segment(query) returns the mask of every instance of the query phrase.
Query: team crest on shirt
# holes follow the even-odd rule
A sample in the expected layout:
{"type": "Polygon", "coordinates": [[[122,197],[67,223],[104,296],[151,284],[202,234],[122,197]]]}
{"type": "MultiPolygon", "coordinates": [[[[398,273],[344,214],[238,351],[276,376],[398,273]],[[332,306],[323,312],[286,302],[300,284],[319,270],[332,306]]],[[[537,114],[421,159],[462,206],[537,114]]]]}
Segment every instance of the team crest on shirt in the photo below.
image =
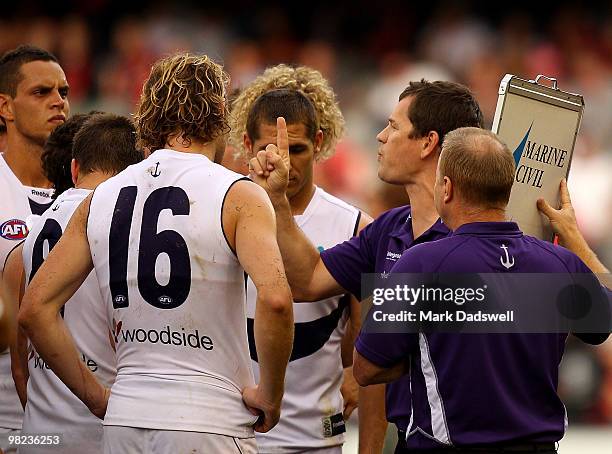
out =
{"type": "Polygon", "coordinates": [[[5,239],[10,240],[22,240],[26,238],[29,232],[26,222],[22,220],[18,219],[11,219],[4,222],[0,227],[0,236],[5,239]]]}
{"type": "Polygon", "coordinates": [[[514,266],[515,260],[514,262],[514,257],[509,255],[508,251],[508,247],[504,244],[501,244],[503,245],[499,247],[504,250],[505,256],[500,256],[500,261],[503,266],[507,269],[508,269],[514,266]]]}
{"type": "Polygon", "coordinates": [[[161,174],[161,172],[159,168],[160,164],[160,162],[156,162],[156,163],[155,167],[152,166],[147,169],[151,176],[155,178],[159,177],[161,174]]]}

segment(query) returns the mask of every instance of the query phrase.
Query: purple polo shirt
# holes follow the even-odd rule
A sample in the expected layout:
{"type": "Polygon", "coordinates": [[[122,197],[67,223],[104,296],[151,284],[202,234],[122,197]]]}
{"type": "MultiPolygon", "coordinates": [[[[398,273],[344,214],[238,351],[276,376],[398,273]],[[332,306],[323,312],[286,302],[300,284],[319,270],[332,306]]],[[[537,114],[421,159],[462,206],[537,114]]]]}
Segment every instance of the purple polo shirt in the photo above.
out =
{"type": "MultiPolygon", "coordinates": [[[[429,449],[444,445],[463,446],[510,442],[555,442],[562,438],[567,423],[565,409],[557,393],[558,369],[564,350],[567,334],[482,334],[421,333],[403,335],[361,334],[356,343],[356,350],[371,362],[382,367],[390,367],[409,356],[413,420],[408,428],[407,447],[415,449],[429,449]]],[[[483,223],[464,224],[447,238],[410,248],[391,270],[398,273],[492,273],[592,273],[579,258],[564,248],[524,235],[513,222],[483,223]],[[501,245],[505,245],[515,264],[507,270],[501,263],[505,257],[501,245]]]]}
{"type": "MultiPolygon", "coordinates": [[[[436,240],[446,237],[450,232],[446,226],[439,220],[415,240],[413,236],[410,206],[403,206],[386,211],[361,231],[359,235],[321,252],[321,257],[327,269],[337,282],[346,290],[361,300],[361,274],[390,272],[397,261],[407,249],[419,244],[436,240]]],[[[395,423],[401,429],[405,429],[410,422],[411,407],[409,389],[410,384],[408,376],[386,385],[386,414],[388,421],[395,423]]]]}

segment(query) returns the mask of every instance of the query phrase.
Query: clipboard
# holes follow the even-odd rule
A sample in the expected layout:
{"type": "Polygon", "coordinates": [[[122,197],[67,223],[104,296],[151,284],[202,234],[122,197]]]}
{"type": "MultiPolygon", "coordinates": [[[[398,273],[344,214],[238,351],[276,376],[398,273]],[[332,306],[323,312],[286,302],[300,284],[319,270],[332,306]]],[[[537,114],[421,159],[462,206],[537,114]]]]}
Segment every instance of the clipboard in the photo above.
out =
{"type": "Polygon", "coordinates": [[[553,206],[558,206],[559,184],[563,178],[568,178],[577,135],[579,130],[584,109],[584,101],[583,96],[562,91],[558,88],[556,79],[538,74],[535,80],[525,80],[507,73],[500,83],[498,99],[492,129],[513,153],[516,165],[515,177],[507,210],[508,217],[517,223],[524,233],[548,241],[553,241],[553,232],[546,217],[537,211],[536,202],[541,196],[553,206]],[[542,85],[541,80],[549,80],[550,86],[542,85]]]}

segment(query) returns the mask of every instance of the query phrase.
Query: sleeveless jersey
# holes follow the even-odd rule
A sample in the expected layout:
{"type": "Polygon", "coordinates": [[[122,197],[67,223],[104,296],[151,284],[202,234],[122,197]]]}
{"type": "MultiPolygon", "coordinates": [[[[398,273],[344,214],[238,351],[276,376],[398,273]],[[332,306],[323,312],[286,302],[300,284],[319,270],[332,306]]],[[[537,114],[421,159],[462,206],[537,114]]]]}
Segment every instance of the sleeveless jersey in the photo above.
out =
{"type": "MultiPolygon", "coordinates": [[[[29,219],[32,214],[41,214],[50,205],[53,189],[25,187],[14,174],[0,153],[0,272],[4,267],[9,252],[26,238],[29,230],[29,219]]],[[[7,350],[0,352],[0,428],[7,429],[20,429],[22,424],[23,412],[12,377],[9,351],[7,350]]]]}
{"type": "MultiPolygon", "coordinates": [[[[102,440],[103,430],[102,421],[91,413],[87,408],[58,378],[31,347],[28,356],[29,378],[27,392],[28,398],[22,428],[23,433],[63,433],[62,449],[64,453],[99,453],[103,451],[102,440]]],[[[108,335],[108,322],[103,304],[95,271],[92,271],[78,290],[63,308],[63,318],[83,361],[101,383],[109,387],[115,378],[115,359],[108,335]]],[[[74,212],[91,191],[72,188],[61,194],[49,209],[37,220],[24,244],[23,255],[26,283],[30,282],[50,251],[60,238],[74,212]]],[[[19,449],[24,453],[37,452],[42,448],[25,446],[19,449]]]]}
{"type": "MultiPolygon", "coordinates": [[[[343,369],[341,357],[341,343],[349,316],[349,296],[345,295],[308,303],[293,303],[295,330],[293,351],[286,371],[285,390],[281,410],[281,418],[277,426],[267,433],[256,433],[258,446],[262,452],[287,453],[301,451],[308,448],[319,448],[341,445],[344,441],[343,400],[340,391],[343,378],[343,369]]],[[[320,250],[326,249],[355,236],[361,211],[317,187],[312,199],[303,214],[294,217],[298,225],[314,245],[320,250]]],[[[253,333],[253,321],[256,303],[256,288],[249,278],[247,286],[247,312],[249,319],[249,332],[252,363],[256,379],[260,380],[253,333]]]]}
{"type": "Polygon", "coordinates": [[[208,432],[237,437],[253,437],[252,425],[257,418],[248,411],[242,401],[242,390],[254,383],[249,357],[246,325],[244,271],[227,242],[221,224],[222,207],[229,188],[242,176],[212,162],[204,156],[162,149],[98,186],[93,196],[88,221],[88,236],[94,264],[111,325],[117,356],[117,377],[112,389],[104,424],[154,429],[208,432]]]}

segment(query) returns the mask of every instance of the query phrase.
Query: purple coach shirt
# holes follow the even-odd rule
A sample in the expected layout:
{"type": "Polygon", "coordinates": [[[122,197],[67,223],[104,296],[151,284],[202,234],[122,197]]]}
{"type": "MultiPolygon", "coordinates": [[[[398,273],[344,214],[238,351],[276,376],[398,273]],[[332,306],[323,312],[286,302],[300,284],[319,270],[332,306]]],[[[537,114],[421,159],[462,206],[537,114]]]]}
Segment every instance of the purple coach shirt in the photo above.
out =
{"type": "MultiPolygon", "coordinates": [[[[446,237],[450,232],[446,226],[439,220],[415,240],[413,235],[410,206],[404,206],[386,211],[360,232],[358,236],[321,252],[321,257],[327,269],[337,282],[346,290],[361,300],[361,274],[390,272],[397,261],[407,249],[419,244],[440,239],[446,237]]],[[[386,390],[386,414],[389,421],[395,423],[399,429],[406,429],[410,421],[411,407],[409,390],[410,382],[407,376],[387,385],[386,390]]]]}
{"type": "MultiPolygon", "coordinates": [[[[564,350],[567,334],[473,334],[422,333],[418,334],[361,334],[355,346],[359,353],[373,363],[382,367],[390,367],[410,356],[411,371],[409,377],[413,411],[413,419],[407,430],[407,448],[426,449],[445,445],[463,446],[510,442],[554,442],[562,439],[567,422],[565,409],[557,393],[558,369],[564,350]]],[[[524,235],[513,222],[483,223],[464,224],[447,238],[412,248],[403,255],[391,271],[399,273],[482,273],[501,272],[528,273],[592,273],[579,258],[564,248],[524,235]],[[515,264],[507,270],[500,262],[505,259],[504,245],[515,264]]],[[[403,401],[389,403],[404,406],[403,401]]]]}

